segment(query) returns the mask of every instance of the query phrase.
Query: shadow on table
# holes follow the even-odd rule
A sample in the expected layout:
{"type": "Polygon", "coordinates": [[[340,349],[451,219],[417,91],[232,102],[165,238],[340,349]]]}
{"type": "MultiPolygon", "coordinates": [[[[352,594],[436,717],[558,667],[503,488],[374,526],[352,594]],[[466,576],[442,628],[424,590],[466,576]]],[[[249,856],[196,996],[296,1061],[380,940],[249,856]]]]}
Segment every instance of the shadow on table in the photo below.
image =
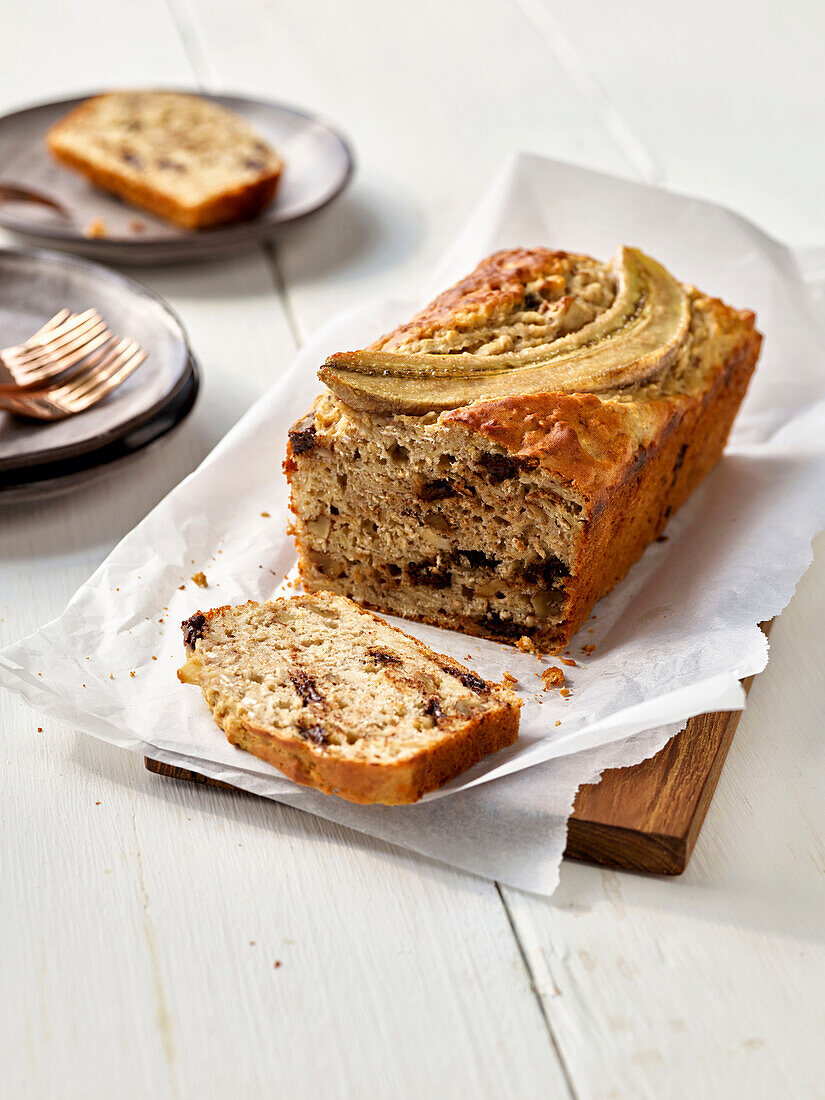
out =
{"type": "Polygon", "coordinates": [[[423,214],[420,210],[403,203],[396,195],[366,184],[357,184],[340,199],[314,217],[283,228],[274,239],[275,251],[290,288],[304,283],[331,278],[344,269],[348,280],[395,268],[414,251],[422,239],[423,214]]]}

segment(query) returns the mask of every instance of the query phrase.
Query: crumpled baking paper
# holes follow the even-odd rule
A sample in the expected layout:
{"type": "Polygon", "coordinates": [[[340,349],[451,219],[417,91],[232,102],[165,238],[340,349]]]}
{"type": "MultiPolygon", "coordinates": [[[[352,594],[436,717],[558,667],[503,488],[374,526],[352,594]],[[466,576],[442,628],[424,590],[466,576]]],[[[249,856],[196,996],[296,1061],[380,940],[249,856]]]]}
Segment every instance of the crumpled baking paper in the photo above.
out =
{"type": "Polygon", "coordinates": [[[510,158],[461,235],[425,284],[408,297],[378,301],[331,321],[308,342],[276,385],[256,403],[199,467],[125,537],[55,621],[0,653],[0,682],[41,710],[114,744],[203,773],[510,885],[549,895],[555,887],[573,798],[579,784],[593,781],[603,769],[633,764],[658,751],[692,714],[743,706],[741,679],[764,668],[768,644],[757,624],[781,612],[811,559],[810,539],[825,525],[825,345],[815,304],[789,251],[740,217],[712,204],[534,156],[510,158]],[[547,245],[609,258],[620,243],[641,247],[681,278],[740,307],[755,308],[765,340],[763,355],[723,460],[616,590],[601,602],[568,651],[577,665],[563,666],[570,695],[544,690],[538,674],[557,661],[427,626],[404,623],[405,629],[492,679],[514,674],[523,700],[520,739],[412,807],[359,807],[296,785],[259,759],[232,747],[212,720],[198,689],[180,686],[174,673],[184,658],[179,623],[198,609],[273,596],[295,564],[294,548],[286,535],[287,491],[280,469],[288,428],[320,389],[314,372],[328,353],[365,344],[395,326],[497,247],[547,245]],[[200,570],[210,587],[198,589],[189,578],[200,570]]]}

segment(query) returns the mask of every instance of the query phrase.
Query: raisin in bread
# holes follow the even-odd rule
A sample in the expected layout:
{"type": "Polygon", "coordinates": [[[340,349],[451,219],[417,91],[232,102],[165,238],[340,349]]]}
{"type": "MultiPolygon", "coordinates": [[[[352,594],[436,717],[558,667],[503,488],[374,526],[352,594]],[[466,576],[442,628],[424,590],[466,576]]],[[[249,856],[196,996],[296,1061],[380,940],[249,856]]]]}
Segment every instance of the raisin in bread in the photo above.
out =
{"type": "Polygon", "coordinates": [[[273,197],[283,166],[277,154],[242,117],[218,104],[194,95],[159,91],[121,91],[98,95],[84,102],[51,128],[46,139],[49,149],[60,162],[83,173],[96,185],[184,227],[200,228],[244,220],[256,216],[273,197]]]}
{"type": "Polygon", "coordinates": [[[295,781],[358,803],[411,803],[517,738],[520,702],[511,691],[486,681],[448,657],[435,652],[345,598],[325,593],[197,613],[182,624],[188,660],[177,675],[183,682],[199,684],[215,719],[232,743],[269,762],[295,781]]]}
{"type": "Polygon", "coordinates": [[[364,350],[332,356],[319,372],[329,389],[290,431],[286,462],[301,576],[306,589],[341,592],[374,609],[501,641],[528,642],[546,653],[560,651],[590,614],[595,602],[618,582],[719,459],[758,356],[761,340],[750,311],[740,311],[675,280],[660,264],[626,247],[610,262],[543,249],[498,252],[408,323],[364,350]]]}

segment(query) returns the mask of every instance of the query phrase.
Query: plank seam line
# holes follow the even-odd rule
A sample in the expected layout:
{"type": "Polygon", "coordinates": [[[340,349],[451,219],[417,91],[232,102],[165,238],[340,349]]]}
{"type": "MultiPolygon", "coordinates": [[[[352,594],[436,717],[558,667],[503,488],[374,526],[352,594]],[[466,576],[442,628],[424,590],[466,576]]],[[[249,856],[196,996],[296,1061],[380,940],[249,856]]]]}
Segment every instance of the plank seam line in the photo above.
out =
{"type": "Polygon", "coordinates": [[[563,1054],[552,1025],[532,967],[523,944],[512,913],[504,894],[500,883],[496,881],[494,884],[504,910],[510,928],[516,943],[521,961],[528,978],[530,987],[542,1018],[551,1045],[562,1071],[571,1100],[579,1100],[579,1095],[575,1087],[569,1067],[563,1054]]]}
{"type": "MultiPolygon", "coordinates": [[[[196,79],[198,89],[203,91],[215,84],[206,52],[203,48],[197,18],[187,0],[167,0],[169,11],[196,79]]],[[[298,324],[286,287],[286,283],[278,261],[277,254],[270,241],[261,245],[264,259],[272,275],[276,294],[280,298],[287,322],[296,347],[300,348],[302,341],[298,324]]]]}
{"type": "Polygon", "coordinates": [[[281,299],[284,312],[289,328],[296,346],[299,350],[303,342],[299,326],[278,258],[276,246],[273,241],[268,241],[263,244],[264,256],[272,274],[276,291],[281,299]]]}
{"type": "Polygon", "coordinates": [[[133,809],[131,817],[143,918],[143,930],[148,952],[155,1007],[155,1016],[157,1031],[167,1070],[167,1078],[172,1096],[177,1099],[180,1095],[176,1066],[176,1053],[174,1037],[174,1022],[170,1011],[164,983],[155,926],[149,911],[149,900],[135,810],[133,809]]]}
{"type": "Polygon", "coordinates": [[[166,0],[170,14],[194,73],[199,90],[203,91],[214,84],[211,69],[206,52],[202,46],[197,21],[186,0],[166,0]]]}
{"type": "Polygon", "coordinates": [[[653,185],[664,184],[665,173],[645,144],[616,108],[605,88],[590,70],[554,15],[548,8],[546,0],[514,0],[526,20],[544,41],[579,91],[588,102],[602,122],[622,155],[643,181],[653,185]]]}

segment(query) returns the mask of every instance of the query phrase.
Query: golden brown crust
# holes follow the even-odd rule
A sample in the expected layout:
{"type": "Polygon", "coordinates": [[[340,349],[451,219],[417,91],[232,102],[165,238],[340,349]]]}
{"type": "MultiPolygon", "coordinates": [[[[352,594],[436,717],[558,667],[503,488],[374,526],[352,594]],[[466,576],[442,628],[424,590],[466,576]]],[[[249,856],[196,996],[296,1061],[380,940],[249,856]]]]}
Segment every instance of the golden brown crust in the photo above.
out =
{"type": "Polygon", "coordinates": [[[259,727],[233,719],[220,723],[231,743],[272,764],[291,780],[359,804],[411,804],[477,763],[485,756],[515,742],[518,735],[519,707],[505,704],[500,708],[468,721],[462,729],[460,736],[442,741],[410,759],[388,764],[346,760],[331,757],[298,738],[280,738],[259,727]]]}
{"type": "Polygon", "coordinates": [[[558,652],[586,621],[596,601],[609,592],[622,579],[652,541],[662,533],[670,516],[686,501],[718,461],[758,359],[762,337],[754,330],[745,344],[734,351],[719,367],[708,390],[698,399],[678,401],[671,406],[671,414],[639,458],[636,468],[625,468],[624,482],[605,498],[589,522],[577,554],[575,584],[571,586],[560,642],[553,648],[558,652]]]}
{"type": "Polygon", "coordinates": [[[223,193],[215,198],[194,207],[183,205],[145,181],[137,181],[130,176],[109,170],[65,147],[61,142],[63,131],[70,132],[75,123],[94,110],[94,104],[103,96],[95,96],[78,105],[48,131],[46,141],[49,151],[57,161],[83,174],[95,185],[137,206],[149,211],[185,228],[205,228],[248,220],[258,215],[274,197],[282,171],[281,165],[254,181],[223,193]]]}
{"type": "Polygon", "coordinates": [[[577,263],[588,261],[588,257],[542,248],[516,248],[499,251],[481,261],[472,273],[444,292],[409,321],[370,345],[371,349],[391,350],[408,341],[427,339],[448,327],[454,327],[492,318],[499,313],[505,313],[524,298],[525,285],[539,279],[559,276],[566,278],[577,263]]]}
{"type": "Polygon", "coordinates": [[[632,410],[616,403],[607,404],[594,395],[535,394],[482,402],[452,411],[444,416],[444,423],[464,426],[469,431],[482,436],[517,458],[536,462],[561,481],[575,488],[586,499],[598,491],[603,491],[621,476],[621,472],[631,461],[637,449],[632,410]]]}

